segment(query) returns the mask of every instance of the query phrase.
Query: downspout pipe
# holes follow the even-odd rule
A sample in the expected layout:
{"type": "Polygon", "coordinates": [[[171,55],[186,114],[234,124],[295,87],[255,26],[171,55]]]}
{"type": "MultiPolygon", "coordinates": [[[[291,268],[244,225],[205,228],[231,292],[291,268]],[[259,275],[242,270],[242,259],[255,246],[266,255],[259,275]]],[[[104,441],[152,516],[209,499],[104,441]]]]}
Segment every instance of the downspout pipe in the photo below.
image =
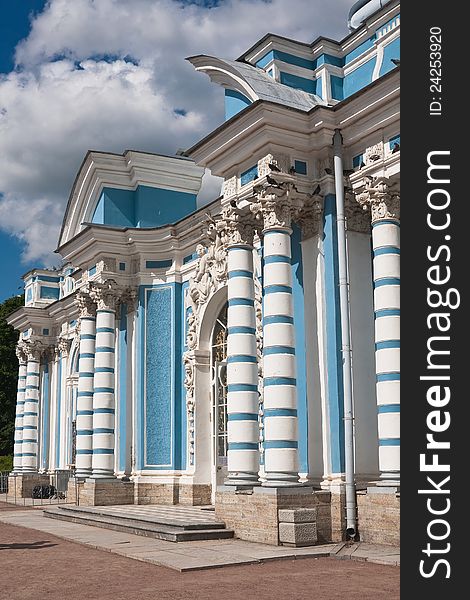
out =
{"type": "Polygon", "coordinates": [[[351,354],[349,294],[346,231],[346,224],[344,204],[344,186],[343,177],[342,136],[339,129],[336,129],[333,137],[334,159],[334,168],[336,203],[339,284],[341,329],[344,400],[344,426],[345,448],[345,479],[346,513],[346,539],[353,539],[356,535],[357,516],[356,505],[355,473],[354,460],[354,423],[352,385],[351,354]]]}
{"type": "Polygon", "coordinates": [[[392,0],[358,0],[351,8],[348,15],[348,26],[351,32],[360,27],[368,17],[390,2],[392,0]]]}

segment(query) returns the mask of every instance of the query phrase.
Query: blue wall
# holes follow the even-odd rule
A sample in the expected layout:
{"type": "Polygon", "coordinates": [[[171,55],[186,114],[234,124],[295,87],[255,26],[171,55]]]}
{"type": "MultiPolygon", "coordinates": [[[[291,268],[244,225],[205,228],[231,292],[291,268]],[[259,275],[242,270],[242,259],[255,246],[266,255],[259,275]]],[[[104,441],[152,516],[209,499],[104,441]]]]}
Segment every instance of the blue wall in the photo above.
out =
{"type": "Polygon", "coordinates": [[[183,336],[183,309],[182,286],[178,283],[151,286],[140,286],[139,303],[139,314],[138,361],[141,365],[138,382],[138,403],[137,428],[140,439],[138,444],[136,461],[138,469],[185,469],[186,441],[185,437],[186,425],[185,394],[183,384],[182,350],[183,336]]]}
{"type": "Polygon", "coordinates": [[[294,75],[280,71],[280,81],[281,83],[293,88],[300,89],[309,93],[316,94],[317,82],[316,80],[306,78],[294,75]]]}
{"type": "Polygon", "coordinates": [[[42,450],[42,469],[49,469],[48,459],[49,457],[49,429],[50,397],[50,390],[49,367],[46,362],[43,367],[41,392],[42,404],[42,450]]]}
{"type": "Polygon", "coordinates": [[[225,89],[225,120],[228,120],[232,117],[251,104],[251,100],[237,91],[228,89],[225,89]]]}
{"type": "Polygon", "coordinates": [[[145,186],[139,186],[134,190],[127,190],[108,188],[104,188],[92,218],[92,223],[124,227],[156,227],[173,223],[183,218],[196,210],[196,195],[177,191],[145,186]]]}
{"type": "Polygon", "coordinates": [[[390,43],[385,46],[384,49],[383,61],[380,70],[379,75],[382,76],[397,66],[390,59],[400,59],[400,38],[397,38],[390,43]]]}
{"type": "Polygon", "coordinates": [[[330,194],[325,197],[324,204],[324,227],[323,234],[326,326],[327,396],[329,419],[330,443],[330,457],[332,473],[340,473],[344,471],[344,430],[343,381],[341,343],[341,327],[337,241],[336,204],[336,197],[330,194]]]}
{"type": "Polygon", "coordinates": [[[308,460],[308,419],[307,396],[306,373],[306,355],[304,299],[303,267],[302,260],[301,233],[300,227],[294,224],[291,238],[292,254],[291,262],[292,268],[294,316],[295,331],[297,395],[298,427],[299,433],[299,470],[303,473],[308,473],[309,469],[308,460]]]}
{"type": "Polygon", "coordinates": [[[126,470],[127,429],[127,358],[128,340],[127,317],[127,304],[121,304],[119,325],[118,340],[119,353],[118,360],[119,394],[118,400],[119,404],[119,468],[122,472],[126,470]]]}

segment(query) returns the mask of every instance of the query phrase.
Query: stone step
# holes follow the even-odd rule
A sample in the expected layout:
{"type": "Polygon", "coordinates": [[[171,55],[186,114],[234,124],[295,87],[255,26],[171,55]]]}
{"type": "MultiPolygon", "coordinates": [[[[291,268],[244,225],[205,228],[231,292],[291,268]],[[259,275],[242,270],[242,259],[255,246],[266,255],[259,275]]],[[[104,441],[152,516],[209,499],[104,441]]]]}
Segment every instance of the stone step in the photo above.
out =
{"type": "Polygon", "coordinates": [[[205,514],[199,509],[179,507],[135,506],[86,507],[71,505],[61,505],[60,509],[65,512],[80,516],[98,516],[101,518],[111,518],[122,519],[127,522],[130,520],[153,525],[158,524],[188,530],[213,529],[225,529],[225,523],[221,521],[216,520],[214,516],[205,514]]]}
{"type": "Polygon", "coordinates": [[[45,517],[60,520],[92,526],[157,539],[173,542],[198,541],[204,540],[227,539],[232,538],[234,534],[233,530],[217,528],[207,529],[184,529],[183,527],[171,526],[159,523],[144,522],[140,520],[106,516],[98,514],[81,514],[77,511],[62,510],[63,507],[55,507],[42,510],[45,517]]]}

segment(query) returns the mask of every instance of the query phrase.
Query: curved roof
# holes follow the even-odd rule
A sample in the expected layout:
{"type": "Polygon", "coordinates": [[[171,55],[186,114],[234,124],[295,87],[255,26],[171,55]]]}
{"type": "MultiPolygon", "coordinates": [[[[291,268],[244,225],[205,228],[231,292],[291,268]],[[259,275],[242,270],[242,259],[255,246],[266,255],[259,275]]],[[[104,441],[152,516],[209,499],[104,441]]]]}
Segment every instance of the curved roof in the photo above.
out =
{"type": "Polygon", "coordinates": [[[197,71],[205,72],[212,81],[221,85],[225,88],[238,91],[252,101],[263,100],[276,103],[307,112],[317,105],[326,106],[328,105],[317,95],[293,88],[275,81],[263,70],[246,63],[218,58],[205,55],[199,55],[187,58],[197,71]]]}

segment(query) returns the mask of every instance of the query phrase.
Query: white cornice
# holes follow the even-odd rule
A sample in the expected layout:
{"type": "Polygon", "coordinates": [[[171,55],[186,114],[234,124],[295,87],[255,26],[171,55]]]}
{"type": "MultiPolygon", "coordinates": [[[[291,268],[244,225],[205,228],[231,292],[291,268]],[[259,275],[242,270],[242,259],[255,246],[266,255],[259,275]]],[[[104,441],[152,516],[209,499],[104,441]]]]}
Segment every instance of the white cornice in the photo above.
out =
{"type": "Polygon", "coordinates": [[[331,138],[335,128],[341,129],[346,146],[353,143],[370,134],[371,127],[380,127],[396,117],[392,116],[399,110],[399,73],[395,72],[386,76],[358,95],[340,103],[334,108],[318,107],[309,113],[291,110],[284,106],[271,103],[260,102],[239,114],[238,118],[222,126],[190,151],[197,163],[210,169],[214,175],[228,178],[236,174],[248,159],[253,163],[270,151],[269,146],[285,147],[292,153],[300,152],[307,153],[324,151],[331,146],[331,138]]]}

